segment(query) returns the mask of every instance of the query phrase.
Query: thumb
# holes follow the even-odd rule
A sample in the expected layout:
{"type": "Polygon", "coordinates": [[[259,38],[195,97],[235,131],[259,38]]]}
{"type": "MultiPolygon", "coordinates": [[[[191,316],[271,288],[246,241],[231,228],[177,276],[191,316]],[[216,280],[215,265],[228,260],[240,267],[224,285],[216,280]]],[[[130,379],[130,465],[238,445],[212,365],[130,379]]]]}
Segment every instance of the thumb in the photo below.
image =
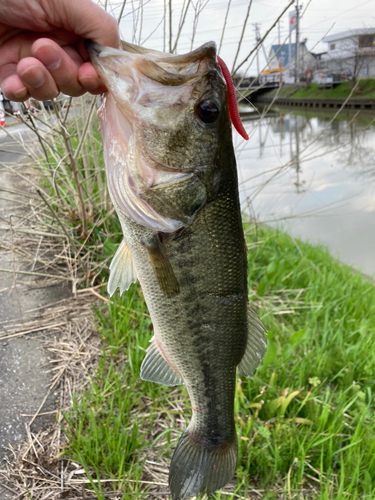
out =
{"type": "MultiPolygon", "coordinates": [[[[96,4],[89,0],[55,0],[49,4],[55,4],[53,8],[57,9],[63,9],[62,18],[64,28],[75,33],[83,38],[87,38],[93,40],[101,45],[119,48],[121,44],[119,35],[118,24],[114,17],[109,14],[96,4]]],[[[52,16],[56,15],[56,9],[54,14],[51,11],[52,16]]]]}

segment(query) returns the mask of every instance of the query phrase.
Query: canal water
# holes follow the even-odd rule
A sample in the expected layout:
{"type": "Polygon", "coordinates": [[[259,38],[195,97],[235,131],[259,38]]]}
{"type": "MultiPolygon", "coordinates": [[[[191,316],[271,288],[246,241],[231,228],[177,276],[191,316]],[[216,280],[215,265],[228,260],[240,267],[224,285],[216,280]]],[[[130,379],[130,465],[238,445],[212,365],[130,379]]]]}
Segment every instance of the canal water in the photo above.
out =
{"type": "Polygon", "coordinates": [[[234,137],[239,170],[240,195],[244,212],[262,222],[283,227],[291,234],[314,243],[322,243],[330,249],[332,255],[370,276],[375,277],[375,116],[363,113],[334,115],[286,110],[270,111],[260,119],[259,113],[244,105],[240,110],[244,125],[250,137],[247,143],[236,133],[234,137]]]}

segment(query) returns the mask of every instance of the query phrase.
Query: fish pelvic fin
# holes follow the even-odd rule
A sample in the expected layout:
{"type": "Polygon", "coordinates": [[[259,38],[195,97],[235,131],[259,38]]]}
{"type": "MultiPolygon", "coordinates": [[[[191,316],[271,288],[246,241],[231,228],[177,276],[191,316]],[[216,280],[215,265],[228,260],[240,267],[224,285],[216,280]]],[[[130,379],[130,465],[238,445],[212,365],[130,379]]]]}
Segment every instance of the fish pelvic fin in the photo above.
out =
{"type": "Polygon", "coordinates": [[[145,243],[150,263],[161,290],[166,297],[170,298],[176,295],[180,292],[180,288],[172,267],[171,264],[158,235],[155,235],[149,242],[145,243]]]}
{"type": "Polygon", "coordinates": [[[171,367],[167,359],[158,346],[154,336],[148,348],[146,356],[142,362],[140,375],[142,380],[154,382],[169,386],[175,386],[184,384],[182,377],[171,367]]]}
{"type": "Polygon", "coordinates": [[[267,331],[254,308],[254,307],[248,304],[248,332],[246,350],[244,355],[238,367],[239,374],[243,376],[250,376],[260,363],[264,357],[267,347],[267,343],[265,335],[266,331],[267,331]]]}
{"type": "Polygon", "coordinates": [[[117,250],[110,265],[110,276],[107,287],[109,295],[112,296],[118,287],[120,289],[120,295],[129,288],[131,284],[136,282],[137,278],[137,273],[133,257],[125,240],[123,240],[117,250]]]}
{"type": "Polygon", "coordinates": [[[215,446],[204,441],[205,440],[194,439],[193,435],[187,428],[180,438],[177,446],[172,458],[169,474],[169,485],[173,500],[180,500],[197,496],[205,492],[209,495],[215,491],[225,486],[232,478],[235,471],[237,460],[237,440],[235,436],[233,441],[225,445],[215,446]]]}

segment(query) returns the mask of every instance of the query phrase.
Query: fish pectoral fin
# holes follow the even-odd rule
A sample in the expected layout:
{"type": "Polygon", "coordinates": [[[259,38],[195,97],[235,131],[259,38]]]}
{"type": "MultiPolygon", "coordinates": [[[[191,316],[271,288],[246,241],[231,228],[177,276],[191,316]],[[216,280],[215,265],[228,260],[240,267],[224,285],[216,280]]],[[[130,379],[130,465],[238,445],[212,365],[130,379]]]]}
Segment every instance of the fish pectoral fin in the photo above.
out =
{"type": "Polygon", "coordinates": [[[116,289],[120,287],[120,294],[129,288],[131,284],[136,282],[137,278],[137,273],[133,257],[125,240],[123,240],[118,248],[114,257],[110,265],[110,276],[107,287],[108,293],[112,296],[116,289]]]}
{"type": "Polygon", "coordinates": [[[267,343],[265,335],[266,329],[252,306],[248,303],[248,332],[246,350],[244,355],[238,367],[239,374],[243,376],[250,376],[260,363],[267,349],[267,343]]]}
{"type": "Polygon", "coordinates": [[[175,372],[171,366],[170,366],[160,350],[154,338],[153,338],[149,347],[148,347],[146,356],[142,363],[140,375],[142,380],[154,382],[169,386],[183,385],[184,382],[180,375],[175,372]]]}
{"type": "Polygon", "coordinates": [[[170,262],[158,235],[156,235],[151,241],[145,245],[147,250],[149,259],[160,288],[163,293],[167,298],[171,298],[179,293],[180,289],[179,285],[170,262]]]}
{"type": "Polygon", "coordinates": [[[155,175],[153,185],[143,191],[140,195],[141,199],[146,202],[162,217],[180,221],[186,227],[190,226],[198,210],[206,204],[208,196],[206,187],[197,174],[190,173],[160,171],[155,175]]]}

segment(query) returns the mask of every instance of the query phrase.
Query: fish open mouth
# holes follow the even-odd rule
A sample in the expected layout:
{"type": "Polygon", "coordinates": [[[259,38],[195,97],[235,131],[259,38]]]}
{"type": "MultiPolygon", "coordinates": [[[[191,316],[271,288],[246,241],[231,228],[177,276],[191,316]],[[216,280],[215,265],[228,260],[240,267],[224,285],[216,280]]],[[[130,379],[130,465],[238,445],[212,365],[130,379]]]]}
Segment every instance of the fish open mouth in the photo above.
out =
{"type": "Polygon", "coordinates": [[[138,71],[149,79],[162,84],[172,86],[183,85],[193,79],[198,78],[211,69],[217,70],[216,51],[216,46],[215,42],[208,42],[192,52],[182,55],[173,55],[142,47],[125,42],[122,42],[123,50],[100,46],[100,45],[86,39],[85,46],[90,55],[92,62],[101,69],[100,73],[107,85],[106,71],[119,65],[122,67],[121,74],[124,76],[131,76],[132,72],[129,67],[135,65],[138,71]]]}
{"type": "Polygon", "coordinates": [[[173,55],[142,47],[122,41],[123,50],[101,46],[86,39],[85,44],[92,61],[104,83],[113,96],[120,111],[133,122],[140,117],[140,113],[134,113],[135,106],[140,105],[144,108],[159,107],[166,110],[172,106],[180,105],[181,111],[191,98],[194,85],[203,78],[209,79],[218,78],[222,79],[216,56],[216,42],[208,42],[197,49],[184,55],[173,55]],[[168,86],[172,92],[165,91],[168,86]]]}
{"type": "Polygon", "coordinates": [[[216,43],[210,42],[185,55],[172,55],[123,42],[123,50],[100,46],[90,41],[85,42],[92,62],[108,89],[99,112],[109,190],[115,206],[137,223],[156,231],[173,232],[190,223],[194,215],[190,215],[190,209],[175,214],[175,218],[161,217],[164,207],[156,200],[157,211],[152,208],[152,200],[162,197],[161,190],[168,189],[172,192],[172,185],[180,185],[185,195],[191,188],[189,183],[193,182],[198,193],[193,201],[192,207],[200,206],[206,198],[205,171],[200,166],[209,165],[206,170],[212,170],[212,164],[219,141],[218,134],[218,123],[202,122],[197,115],[197,107],[202,100],[213,99],[217,105],[216,109],[218,117],[225,98],[226,88],[216,57],[216,43]],[[206,134],[208,140],[202,140],[202,134],[206,134]],[[157,192],[149,193],[153,188],[157,188],[157,192]]]}
{"type": "Polygon", "coordinates": [[[135,45],[122,41],[123,51],[100,46],[86,39],[85,45],[91,56],[94,62],[101,60],[103,68],[105,65],[105,57],[131,57],[130,54],[138,58],[137,68],[146,77],[161,84],[170,86],[183,85],[210,70],[216,70],[218,64],[227,85],[228,93],[229,113],[232,122],[236,130],[245,140],[249,139],[248,135],[244,128],[240,118],[237,106],[235,91],[230,72],[222,59],[216,55],[216,44],[212,41],[205,44],[192,52],[182,55],[173,55],[135,45]]]}
{"type": "MultiPolygon", "coordinates": [[[[137,122],[145,124],[154,119],[158,125],[162,124],[166,128],[176,124],[176,116],[171,111],[177,109],[180,116],[192,100],[198,98],[200,93],[198,82],[221,80],[221,85],[225,87],[216,56],[216,42],[208,42],[192,52],[182,55],[173,55],[142,47],[122,41],[123,50],[100,46],[99,44],[86,40],[85,45],[90,55],[92,62],[116,103],[117,107],[124,117],[134,126],[137,122]],[[154,112],[158,107],[160,112],[154,112]]],[[[168,165],[164,165],[164,169],[169,170],[168,165]]]]}

